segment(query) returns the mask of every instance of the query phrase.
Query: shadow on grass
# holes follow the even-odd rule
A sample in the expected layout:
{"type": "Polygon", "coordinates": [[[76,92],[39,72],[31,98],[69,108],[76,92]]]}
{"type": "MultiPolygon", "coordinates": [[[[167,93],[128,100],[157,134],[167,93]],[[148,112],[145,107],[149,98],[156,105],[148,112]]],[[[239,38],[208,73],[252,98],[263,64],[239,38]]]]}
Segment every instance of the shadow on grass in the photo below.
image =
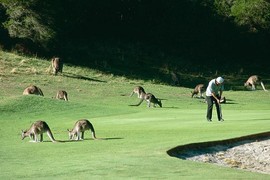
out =
{"type": "MultiPolygon", "coordinates": [[[[57,143],[69,143],[76,142],[91,141],[106,140],[118,140],[125,139],[120,137],[116,137],[114,138],[100,138],[94,139],[90,138],[86,138],[83,140],[57,140],[57,143]]],[[[52,142],[50,141],[42,141],[45,142],[52,142]]]]}
{"type": "Polygon", "coordinates": [[[264,120],[270,121],[270,118],[266,118],[262,119],[250,119],[246,121],[266,121],[264,120]]]}
{"type": "MultiPolygon", "coordinates": [[[[226,98],[226,103],[222,102],[221,104],[222,106],[228,104],[228,105],[233,104],[240,104],[233,101],[235,100],[227,99],[226,98]]],[[[207,104],[206,100],[203,98],[192,98],[194,99],[198,99],[198,102],[202,103],[207,104]]]]}
{"type": "Polygon", "coordinates": [[[106,83],[106,81],[104,81],[100,80],[87,77],[75,74],[70,73],[66,73],[62,75],[66,77],[73,78],[83,80],[92,81],[106,83]]]}
{"type": "MultiPolygon", "coordinates": [[[[227,104],[237,104],[239,103],[229,102],[224,103],[227,104]]],[[[224,104],[223,103],[223,105],[224,105],[224,104]]]]}
{"type": "Polygon", "coordinates": [[[170,107],[163,107],[161,108],[174,109],[179,109],[179,107],[172,106],[170,107]]]}
{"type": "MultiPolygon", "coordinates": [[[[152,106],[150,107],[146,106],[146,108],[162,108],[160,107],[159,106],[153,107],[152,106]]],[[[137,106],[137,107],[141,105],[127,105],[130,106],[137,106]]],[[[165,107],[161,107],[163,108],[165,107]]],[[[168,107],[167,106],[167,108],[168,108],[168,107]]]]}

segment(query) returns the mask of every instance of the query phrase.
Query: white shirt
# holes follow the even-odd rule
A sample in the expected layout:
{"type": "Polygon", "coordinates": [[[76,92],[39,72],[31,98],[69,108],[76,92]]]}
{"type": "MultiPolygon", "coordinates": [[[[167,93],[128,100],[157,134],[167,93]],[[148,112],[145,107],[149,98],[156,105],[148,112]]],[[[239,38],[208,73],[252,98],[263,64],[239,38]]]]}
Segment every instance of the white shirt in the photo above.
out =
{"type": "Polygon", "coordinates": [[[213,93],[216,95],[218,95],[219,91],[222,90],[222,91],[224,90],[224,86],[223,84],[218,86],[215,82],[215,79],[212,79],[209,83],[207,88],[206,91],[206,96],[212,96],[212,92],[213,93]]]}

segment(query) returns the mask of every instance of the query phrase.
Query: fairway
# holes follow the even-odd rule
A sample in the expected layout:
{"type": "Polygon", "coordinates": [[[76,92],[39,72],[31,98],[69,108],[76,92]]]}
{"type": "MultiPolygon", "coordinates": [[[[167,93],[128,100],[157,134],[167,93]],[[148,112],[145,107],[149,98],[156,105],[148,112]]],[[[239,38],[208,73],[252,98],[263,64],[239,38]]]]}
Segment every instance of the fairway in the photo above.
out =
{"type": "Polygon", "coordinates": [[[161,84],[155,84],[150,81],[135,80],[103,73],[87,68],[68,65],[64,66],[64,72],[58,76],[54,76],[46,71],[49,65],[48,61],[17,56],[1,52],[0,63],[2,67],[1,72],[0,103],[0,127],[1,131],[0,142],[0,179],[151,179],[268,179],[269,175],[218,166],[205,163],[199,163],[171,157],[165,152],[177,146],[192,143],[227,139],[242,136],[269,131],[270,115],[270,93],[261,90],[253,91],[235,91],[225,90],[224,95],[228,100],[228,104],[222,104],[222,110],[224,122],[217,122],[215,107],[213,111],[213,122],[206,122],[206,104],[199,99],[191,98],[190,88],[172,86],[161,84]],[[28,138],[21,140],[21,131],[29,128],[31,124],[38,120],[43,120],[47,122],[56,140],[61,141],[53,144],[45,133],[43,143],[31,143],[28,138]],[[75,122],[83,118],[88,119],[94,126],[97,137],[103,140],[93,140],[89,130],[85,134],[85,141],[69,141],[67,129],[72,128],[75,122]],[[128,97],[136,85],[142,85],[146,91],[154,94],[158,98],[162,99],[163,108],[148,108],[144,101],[140,106],[128,106],[138,103],[139,99],[135,95],[128,97]],[[42,89],[44,96],[23,96],[22,92],[29,84],[34,84],[42,89]],[[58,100],[53,98],[60,89],[67,90],[69,98],[68,102],[58,100]],[[23,65],[19,66],[23,59],[26,60],[23,65]],[[30,70],[31,65],[36,71],[30,70]],[[11,73],[14,68],[17,68],[15,72],[11,73]]]}

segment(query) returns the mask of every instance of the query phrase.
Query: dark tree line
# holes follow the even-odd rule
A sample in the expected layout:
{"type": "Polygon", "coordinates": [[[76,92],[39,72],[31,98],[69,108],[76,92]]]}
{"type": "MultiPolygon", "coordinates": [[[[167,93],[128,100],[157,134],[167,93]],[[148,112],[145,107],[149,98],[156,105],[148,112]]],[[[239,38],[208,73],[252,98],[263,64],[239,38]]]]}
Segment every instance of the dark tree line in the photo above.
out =
{"type": "Polygon", "coordinates": [[[99,64],[99,57],[106,53],[111,57],[109,61],[113,62],[127,56],[136,61],[136,57],[132,53],[139,54],[143,51],[147,52],[146,55],[153,55],[163,59],[165,55],[176,57],[171,64],[179,64],[174,61],[183,61],[195,64],[205,59],[211,66],[226,61],[228,67],[232,63],[240,63],[251,62],[255,60],[265,64],[269,56],[270,10],[270,3],[265,0],[0,0],[0,31],[1,35],[0,40],[2,47],[11,48],[18,47],[27,49],[31,52],[49,56],[57,54],[73,59],[74,54],[79,52],[81,61],[86,64],[99,64]],[[100,50],[105,47],[109,50],[100,50]],[[153,53],[163,51],[159,53],[153,53]]]}

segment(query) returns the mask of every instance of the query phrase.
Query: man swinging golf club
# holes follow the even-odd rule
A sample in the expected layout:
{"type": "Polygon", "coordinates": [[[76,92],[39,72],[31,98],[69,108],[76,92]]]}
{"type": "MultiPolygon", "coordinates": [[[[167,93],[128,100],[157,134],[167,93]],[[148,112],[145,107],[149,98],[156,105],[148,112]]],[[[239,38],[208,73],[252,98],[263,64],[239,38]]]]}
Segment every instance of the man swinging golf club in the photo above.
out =
{"type": "Polygon", "coordinates": [[[213,79],[210,81],[206,90],[206,99],[208,107],[207,110],[207,117],[206,115],[207,121],[211,122],[212,120],[212,114],[213,104],[215,103],[217,114],[218,120],[220,121],[224,121],[224,119],[222,117],[220,102],[220,98],[224,89],[224,84],[223,86],[224,80],[222,77],[217,77],[219,78],[213,79]]]}

